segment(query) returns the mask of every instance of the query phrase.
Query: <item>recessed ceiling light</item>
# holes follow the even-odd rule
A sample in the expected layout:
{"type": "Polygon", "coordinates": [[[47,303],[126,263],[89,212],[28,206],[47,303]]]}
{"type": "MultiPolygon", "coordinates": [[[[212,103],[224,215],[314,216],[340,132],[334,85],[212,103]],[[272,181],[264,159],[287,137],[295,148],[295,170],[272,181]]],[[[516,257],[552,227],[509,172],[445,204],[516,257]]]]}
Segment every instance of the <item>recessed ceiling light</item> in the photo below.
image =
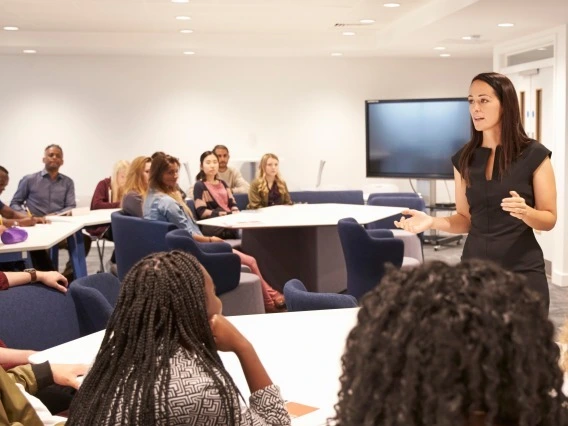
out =
{"type": "Polygon", "coordinates": [[[462,39],[465,40],[471,40],[474,38],[471,36],[463,36],[462,39]]]}
{"type": "Polygon", "coordinates": [[[193,30],[189,29],[182,29],[181,31],[180,29],[180,33],[188,34],[193,33],[193,30]]]}
{"type": "Polygon", "coordinates": [[[375,23],[375,20],[371,19],[361,19],[359,22],[362,24],[371,24],[375,23]]]}
{"type": "Polygon", "coordinates": [[[4,26],[3,29],[7,31],[18,31],[19,29],[19,27],[13,26],[4,26]]]}
{"type": "Polygon", "coordinates": [[[514,23],[500,23],[496,26],[501,27],[513,27],[514,25],[514,23]]]}
{"type": "Polygon", "coordinates": [[[438,46],[433,49],[436,50],[441,51],[446,50],[446,47],[440,46],[438,46]]]}
{"type": "Polygon", "coordinates": [[[192,19],[188,16],[176,16],[176,19],[179,20],[189,20],[192,19]]]}
{"type": "Polygon", "coordinates": [[[439,55],[441,56],[439,57],[445,57],[443,58],[449,57],[452,55],[448,53],[443,53],[439,55]]]}
{"type": "Polygon", "coordinates": [[[186,55],[193,55],[196,53],[193,51],[184,51],[183,54],[186,55]]]}
{"type": "Polygon", "coordinates": [[[400,6],[400,3],[384,3],[383,6],[389,8],[395,8],[400,6]]]}
{"type": "Polygon", "coordinates": [[[337,57],[342,56],[343,56],[343,53],[337,52],[333,52],[332,54],[331,52],[331,56],[337,57]]]}
{"type": "Polygon", "coordinates": [[[27,50],[23,50],[23,53],[29,54],[33,54],[37,53],[37,51],[32,49],[25,49],[27,50]]]}
{"type": "Polygon", "coordinates": [[[344,31],[342,34],[345,36],[352,36],[356,35],[356,33],[352,31],[344,31]]]}
{"type": "Polygon", "coordinates": [[[187,3],[190,1],[188,0],[171,0],[172,3],[187,3]]]}

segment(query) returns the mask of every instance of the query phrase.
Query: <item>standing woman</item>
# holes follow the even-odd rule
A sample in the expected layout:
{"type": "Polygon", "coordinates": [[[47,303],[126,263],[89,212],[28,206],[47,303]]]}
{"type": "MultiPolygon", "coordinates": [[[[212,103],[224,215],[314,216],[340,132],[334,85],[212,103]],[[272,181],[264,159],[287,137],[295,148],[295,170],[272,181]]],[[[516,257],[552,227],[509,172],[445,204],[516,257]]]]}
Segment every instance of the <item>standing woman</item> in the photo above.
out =
{"type": "MultiPolygon", "coordinates": [[[[196,178],[196,182],[193,189],[196,212],[199,219],[205,219],[239,212],[237,205],[231,190],[225,182],[219,178],[219,163],[217,155],[212,151],[205,151],[200,158],[200,171],[196,178]]],[[[223,239],[234,239],[238,238],[238,233],[234,230],[213,226],[202,226],[202,231],[205,236],[217,236],[223,239]]]]}
{"type": "Polygon", "coordinates": [[[275,154],[267,153],[262,158],[259,167],[259,173],[257,178],[251,183],[249,191],[249,200],[248,209],[256,209],[276,205],[288,205],[292,203],[285,181],[281,177],[279,173],[279,159],[275,154]]]}
{"type": "MultiPolygon", "coordinates": [[[[224,242],[221,238],[213,236],[204,236],[193,218],[190,210],[177,189],[177,182],[179,175],[179,160],[169,155],[155,157],[151,164],[149,190],[143,204],[144,219],[157,220],[175,224],[178,228],[187,230],[196,242],[224,242]]],[[[242,263],[250,268],[252,272],[260,278],[263,297],[266,312],[274,313],[286,310],[285,300],[283,295],[274,289],[264,280],[257,263],[253,257],[233,249],[233,253],[238,255],[242,263]]]]}
{"type": "Polygon", "coordinates": [[[149,174],[152,161],[150,157],[140,156],[134,159],[131,164],[127,173],[124,191],[124,196],[121,203],[121,207],[124,213],[131,216],[139,217],[143,217],[142,205],[143,199],[146,195],[148,191],[149,181],[149,174]]]}
{"type": "Polygon", "coordinates": [[[518,100],[514,86],[506,76],[496,73],[482,73],[473,78],[469,92],[470,113],[472,122],[472,140],[452,157],[454,169],[457,214],[447,217],[432,217],[415,210],[407,210],[402,213],[411,217],[395,223],[397,227],[417,233],[432,229],[453,233],[469,233],[464,246],[462,259],[478,258],[495,260],[507,269],[525,276],[527,286],[540,294],[548,310],[549,292],[542,251],[532,230],[550,231],[555,225],[557,216],[555,178],[550,158],[551,152],[543,145],[527,136],[521,124],[518,100]]]}

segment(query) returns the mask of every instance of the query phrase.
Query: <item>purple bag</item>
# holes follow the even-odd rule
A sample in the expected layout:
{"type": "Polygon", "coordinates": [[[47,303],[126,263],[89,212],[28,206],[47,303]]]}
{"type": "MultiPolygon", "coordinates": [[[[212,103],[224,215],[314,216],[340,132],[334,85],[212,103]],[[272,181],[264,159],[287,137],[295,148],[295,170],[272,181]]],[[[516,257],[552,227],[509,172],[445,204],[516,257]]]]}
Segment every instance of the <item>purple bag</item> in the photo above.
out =
{"type": "Polygon", "coordinates": [[[28,237],[27,231],[22,228],[16,227],[12,227],[6,229],[0,236],[1,241],[5,244],[14,244],[26,241],[28,237]]]}

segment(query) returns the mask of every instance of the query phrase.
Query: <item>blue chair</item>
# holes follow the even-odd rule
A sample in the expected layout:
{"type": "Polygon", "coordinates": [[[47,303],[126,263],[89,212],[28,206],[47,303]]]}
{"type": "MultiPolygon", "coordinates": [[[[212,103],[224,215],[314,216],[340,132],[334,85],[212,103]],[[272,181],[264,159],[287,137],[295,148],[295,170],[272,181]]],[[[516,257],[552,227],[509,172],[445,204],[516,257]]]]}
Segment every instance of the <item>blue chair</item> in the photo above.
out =
{"type": "Polygon", "coordinates": [[[237,194],[233,194],[239,210],[246,210],[249,201],[248,194],[244,193],[239,193],[237,194]]]}
{"type": "Polygon", "coordinates": [[[193,199],[189,199],[185,201],[192,214],[194,219],[198,221],[197,217],[198,218],[195,206],[195,203],[193,199]]]}
{"type": "Polygon", "coordinates": [[[385,272],[385,264],[391,263],[399,269],[403,264],[404,244],[402,240],[394,238],[373,237],[353,218],[345,218],[338,222],[338,231],[344,255],[347,272],[347,292],[359,300],[366,293],[378,285],[385,272]]]}
{"type": "Polygon", "coordinates": [[[331,293],[320,293],[308,292],[302,282],[296,279],[293,279],[285,283],[283,292],[286,300],[287,307],[289,312],[305,311],[331,309],[349,308],[358,307],[357,299],[351,295],[331,293]]]}
{"type": "Polygon", "coordinates": [[[379,198],[398,197],[402,197],[421,198],[421,195],[417,193],[413,192],[387,192],[381,193],[383,192],[379,193],[373,193],[369,194],[367,202],[368,202],[374,198],[379,198]]]}
{"type": "Polygon", "coordinates": [[[169,231],[176,229],[176,225],[166,222],[145,220],[141,218],[124,215],[121,211],[112,213],[111,218],[117,265],[119,279],[122,280],[127,273],[134,264],[149,254],[168,250],[165,237],[169,231]]]}
{"type": "Polygon", "coordinates": [[[63,293],[39,283],[13,287],[0,293],[0,337],[9,348],[43,350],[78,338],[82,335],[74,299],[69,292],[63,293]]]}
{"type": "Polygon", "coordinates": [[[115,307],[120,291],[121,283],[119,279],[110,273],[98,273],[75,280],[70,287],[75,288],[80,287],[93,289],[101,293],[111,306],[113,308],[115,307]]]}
{"type": "MultiPolygon", "coordinates": [[[[397,207],[406,207],[421,211],[425,211],[425,204],[423,199],[415,193],[403,193],[406,194],[414,194],[414,196],[410,195],[400,195],[393,193],[386,193],[382,194],[378,193],[379,194],[371,194],[367,202],[367,205],[397,207]]],[[[394,220],[399,221],[403,215],[398,214],[368,224],[366,225],[367,229],[395,229],[394,220]]],[[[422,240],[424,236],[420,235],[419,236],[422,240]]]]}
{"type": "Polygon", "coordinates": [[[181,250],[194,255],[210,274],[215,285],[217,294],[223,302],[223,311],[225,315],[236,315],[265,313],[260,280],[256,275],[241,271],[241,262],[239,256],[233,253],[230,245],[223,243],[198,243],[191,236],[188,231],[178,229],[167,233],[166,242],[170,250],[181,250]]]}
{"type": "Polygon", "coordinates": [[[364,205],[363,190],[338,190],[336,191],[293,191],[289,193],[293,202],[299,202],[311,204],[331,203],[364,205]]]}
{"type": "Polygon", "coordinates": [[[81,335],[87,335],[105,329],[112,313],[114,308],[101,292],[95,288],[82,285],[77,285],[77,279],[69,286],[69,292],[74,300],[77,312],[79,323],[79,327],[81,335]]]}

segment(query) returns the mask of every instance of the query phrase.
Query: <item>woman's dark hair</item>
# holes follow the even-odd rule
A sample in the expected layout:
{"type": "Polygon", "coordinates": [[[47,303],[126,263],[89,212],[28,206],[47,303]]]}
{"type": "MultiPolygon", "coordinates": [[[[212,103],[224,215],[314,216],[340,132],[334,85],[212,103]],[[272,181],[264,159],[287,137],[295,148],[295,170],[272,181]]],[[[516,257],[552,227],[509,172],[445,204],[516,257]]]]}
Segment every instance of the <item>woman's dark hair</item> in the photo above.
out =
{"type": "Polygon", "coordinates": [[[169,425],[172,414],[169,405],[168,391],[171,378],[170,359],[182,347],[191,352],[212,380],[223,402],[226,417],[232,420],[232,424],[240,424],[240,412],[237,388],[219,358],[208,320],[204,275],[201,265],[192,255],[178,251],[153,253],[139,261],[124,278],[116,307],[109,321],[102,344],[93,366],[73,401],[67,425],[155,425],[158,419],[169,425]]]}
{"type": "Polygon", "coordinates": [[[203,163],[206,157],[213,155],[218,159],[218,158],[217,154],[213,151],[206,151],[201,154],[200,159],[200,169],[199,173],[196,175],[196,180],[199,181],[204,181],[206,178],[205,174],[202,169],[203,163]]]}
{"type": "MultiPolygon", "coordinates": [[[[502,111],[501,122],[501,140],[502,154],[499,158],[499,171],[501,178],[506,174],[512,162],[516,160],[524,148],[530,141],[522,125],[520,108],[516,91],[511,81],[505,76],[501,74],[493,72],[479,74],[473,78],[472,83],[476,81],[482,81],[491,86],[500,102],[502,111]]],[[[471,119],[471,128],[472,138],[464,148],[459,161],[459,168],[461,176],[465,181],[468,186],[470,183],[470,165],[476,148],[482,145],[483,137],[483,133],[476,130],[471,119]]]]}
{"type": "Polygon", "coordinates": [[[554,327],[547,318],[543,303],[538,295],[529,290],[524,278],[488,262],[468,261],[454,267],[437,261],[412,269],[400,270],[390,269],[378,286],[363,298],[357,324],[348,337],[342,363],[341,388],[336,406],[336,424],[343,426],[462,426],[481,415],[486,425],[545,426],[566,426],[566,398],[562,393],[563,376],[558,364],[559,349],[553,340],[554,327]]]}
{"type": "Polygon", "coordinates": [[[172,189],[165,186],[163,182],[163,176],[168,170],[171,166],[175,165],[180,166],[180,163],[178,159],[172,156],[168,155],[163,155],[159,154],[152,158],[152,162],[150,170],[149,185],[152,188],[157,189],[165,193],[169,193],[172,189]]]}

